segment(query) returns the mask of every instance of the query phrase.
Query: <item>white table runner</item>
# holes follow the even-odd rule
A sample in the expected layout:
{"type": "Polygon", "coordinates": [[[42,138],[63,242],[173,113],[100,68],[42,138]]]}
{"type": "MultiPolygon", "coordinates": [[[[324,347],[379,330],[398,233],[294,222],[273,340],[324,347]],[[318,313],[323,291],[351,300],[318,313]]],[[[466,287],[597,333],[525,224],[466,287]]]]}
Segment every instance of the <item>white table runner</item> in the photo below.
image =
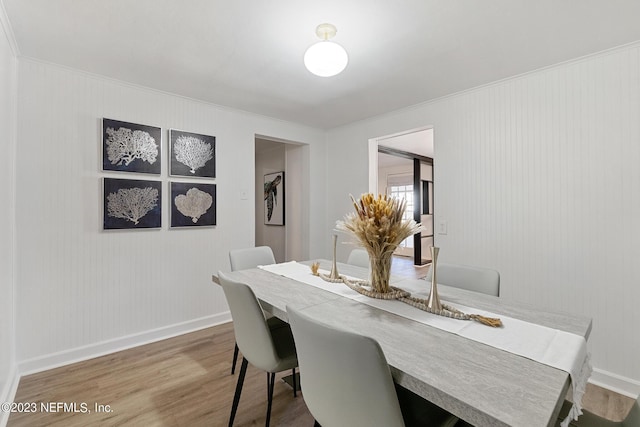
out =
{"type": "MultiPolygon", "coordinates": [[[[571,411],[561,426],[566,427],[571,419],[576,419],[582,413],[581,402],[592,369],[585,338],[574,334],[457,304],[448,304],[468,314],[478,314],[488,317],[499,317],[503,324],[503,328],[494,328],[472,321],[463,321],[436,315],[418,309],[400,301],[375,299],[362,295],[343,284],[328,282],[317,276],[312,275],[309,266],[292,261],[290,262],[259,267],[265,270],[366,304],[421,323],[426,324],[505,351],[522,356],[569,373],[571,378],[574,404],[571,411]]],[[[408,284],[403,288],[416,296],[428,294],[427,286],[423,289],[417,289],[408,284]]]]}

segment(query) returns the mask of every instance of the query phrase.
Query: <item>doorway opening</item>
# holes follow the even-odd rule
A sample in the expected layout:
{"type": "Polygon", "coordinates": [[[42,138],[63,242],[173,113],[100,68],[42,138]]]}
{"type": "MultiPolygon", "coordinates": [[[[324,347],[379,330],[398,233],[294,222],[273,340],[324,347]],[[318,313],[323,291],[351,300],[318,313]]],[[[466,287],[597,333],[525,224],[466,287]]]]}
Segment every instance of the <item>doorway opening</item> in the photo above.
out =
{"type": "Polygon", "coordinates": [[[278,263],[297,259],[306,259],[308,255],[305,249],[309,236],[304,226],[308,213],[305,203],[305,187],[309,181],[305,176],[304,159],[308,154],[307,145],[300,143],[267,136],[255,135],[255,246],[270,246],[278,263]]]}
{"type": "Polygon", "coordinates": [[[407,209],[405,213],[405,218],[411,218],[423,224],[425,231],[407,239],[399,246],[395,255],[413,258],[414,265],[419,266],[431,263],[429,247],[434,245],[433,220],[433,196],[434,192],[433,171],[434,157],[433,128],[426,127],[391,135],[376,138],[369,140],[369,191],[375,194],[380,193],[400,198],[404,198],[407,202],[407,209]]]}

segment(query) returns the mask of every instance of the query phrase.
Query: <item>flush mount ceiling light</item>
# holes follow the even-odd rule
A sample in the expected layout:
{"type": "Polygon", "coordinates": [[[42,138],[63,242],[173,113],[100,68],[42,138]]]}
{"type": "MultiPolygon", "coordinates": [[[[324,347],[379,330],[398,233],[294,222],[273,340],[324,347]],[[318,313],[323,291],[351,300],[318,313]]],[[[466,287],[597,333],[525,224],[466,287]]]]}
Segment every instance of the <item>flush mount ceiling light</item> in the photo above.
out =
{"type": "Polygon", "coordinates": [[[348,62],[348,56],[344,48],[338,44],[328,40],[337,34],[337,28],[331,24],[325,23],[319,25],[316,29],[317,36],[322,40],[308,48],[304,56],[304,62],[307,69],[314,74],[323,77],[328,77],[336,75],[344,70],[348,62]]]}

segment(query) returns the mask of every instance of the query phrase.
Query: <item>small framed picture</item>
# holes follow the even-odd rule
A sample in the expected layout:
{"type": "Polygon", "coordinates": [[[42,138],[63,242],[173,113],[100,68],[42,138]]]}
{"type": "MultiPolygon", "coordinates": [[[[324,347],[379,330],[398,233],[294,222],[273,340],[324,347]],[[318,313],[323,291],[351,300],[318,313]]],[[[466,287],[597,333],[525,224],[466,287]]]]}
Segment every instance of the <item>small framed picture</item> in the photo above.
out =
{"type": "Polygon", "coordinates": [[[161,171],[161,128],[103,118],[102,123],[102,150],[103,170],[111,171],[143,173],[160,175],[161,171]]]}
{"type": "Polygon", "coordinates": [[[184,227],[204,227],[216,225],[216,184],[196,183],[170,182],[171,228],[184,227]]]}
{"type": "Polygon", "coordinates": [[[216,161],[215,150],[215,144],[216,140],[215,136],[210,136],[170,129],[169,133],[170,147],[170,154],[169,175],[177,176],[215,178],[215,165],[216,161]]]}
{"type": "Polygon", "coordinates": [[[161,228],[161,213],[162,181],[104,178],[103,183],[103,230],[126,229],[161,228]]]}
{"type": "Polygon", "coordinates": [[[285,225],[285,210],[284,171],[264,175],[264,224],[269,225],[285,225]]]}

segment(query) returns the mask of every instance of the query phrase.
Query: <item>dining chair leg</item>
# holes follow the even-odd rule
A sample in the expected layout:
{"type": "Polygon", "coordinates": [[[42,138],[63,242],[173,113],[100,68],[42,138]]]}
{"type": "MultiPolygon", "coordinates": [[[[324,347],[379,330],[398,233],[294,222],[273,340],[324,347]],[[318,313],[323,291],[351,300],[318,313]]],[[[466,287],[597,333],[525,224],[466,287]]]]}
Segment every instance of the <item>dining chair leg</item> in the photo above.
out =
{"type": "Polygon", "coordinates": [[[248,361],[243,357],[240,370],[239,376],[237,382],[236,389],[232,406],[229,422],[229,427],[232,427],[235,417],[245,377],[246,371],[247,371],[248,361]]]}
{"type": "Polygon", "coordinates": [[[239,349],[237,343],[235,343],[235,345],[233,357],[231,373],[232,375],[236,372],[235,371],[238,355],[239,349]]]}
{"type": "Polygon", "coordinates": [[[293,368],[292,371],[292,379],[293,393],[294,397],[297,397],[297,392],[296,375],[295,368],[293,368]]]}
{"type": "Polygon", "coordinates": [[[265,427],[269,427],[273,396],[275,379],[275,373],[276,372],[272,373],[267,372],[268,390],[268,405],[266,419],[265,427]]]}

